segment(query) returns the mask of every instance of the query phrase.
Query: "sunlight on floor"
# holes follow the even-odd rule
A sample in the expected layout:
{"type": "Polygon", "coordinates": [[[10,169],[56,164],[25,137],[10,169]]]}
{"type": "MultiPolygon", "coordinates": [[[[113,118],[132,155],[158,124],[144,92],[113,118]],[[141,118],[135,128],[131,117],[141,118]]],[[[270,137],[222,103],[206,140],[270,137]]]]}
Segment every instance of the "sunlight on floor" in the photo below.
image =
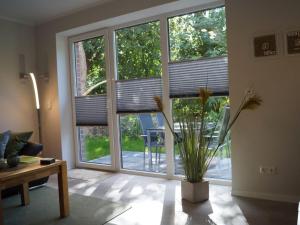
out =
{"type": "MultiPolygon", "coordinates": [[[[281,224],[295,225],[297,220],[297,215],[292,211],[297,209],[292,205],[283,205],[286,203],[273,203],[268,201],[258,200],[252,200],[240,198],[235,198],[231,196],[231,187],[227,186],[210,185],[210,200],[199,204],[193,204],[181,199],[181,188],[180,181],[149,177],[131,175],[118,173],[104,174],[98,173],[106,177],[100,176],[96,177],[89,172],[87,180],[81,170],[80,175],[80,180],[73,177],[69,179],[69,190],[72,192],[115,202],[129,204],[131,209],[110,221],[107,225],[240,225],[259,224],[269,225],[271,215],[276,224],[281,224]],[[275,204],[275,210],[264,209],[267,207],[273,209],[275,204]],[[278,214],[284,215],[281,218],[278,214]],[[287,219],[284,217],[288,214],[287,219]]],[[[56,186],[56,178],[51,178],[48,185],[56,186]]]]}

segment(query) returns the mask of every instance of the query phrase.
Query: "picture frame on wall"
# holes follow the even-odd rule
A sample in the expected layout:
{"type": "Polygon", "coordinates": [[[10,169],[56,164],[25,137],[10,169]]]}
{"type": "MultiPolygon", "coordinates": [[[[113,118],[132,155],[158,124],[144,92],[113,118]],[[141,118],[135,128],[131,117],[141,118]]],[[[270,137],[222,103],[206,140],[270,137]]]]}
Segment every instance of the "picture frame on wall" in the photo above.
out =
{"type": "Polygon", "coordinates": [[[254,57],[257,58],[271,58],[275,57],[279,55],[278,39],[278,35],[275,34],[275,33],[272,33],[268,34],[258,35],[253,38],[253,43],[254,57]]]}
{"type": "Polygon", "coordinates": [[[300,29],[294,29],[296,30],[291,30],[286,32],[285,35],[285,53],[289,56],[295,56],[300,55],[300,29]]]}

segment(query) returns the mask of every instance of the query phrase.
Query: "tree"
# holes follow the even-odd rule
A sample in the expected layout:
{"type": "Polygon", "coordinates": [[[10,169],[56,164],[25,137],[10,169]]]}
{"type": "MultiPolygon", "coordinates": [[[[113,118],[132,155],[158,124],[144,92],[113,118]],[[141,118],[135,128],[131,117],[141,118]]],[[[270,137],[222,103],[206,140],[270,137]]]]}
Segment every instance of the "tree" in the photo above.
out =
{"type": "MultiPolygon", "coordinates": [[[[227,54],[226,36],[225,7],[197,12],[181,16],[177,16],[169,19],[169,29],[170,61],[192,60],[204,57],[209,57],[222,56],[227,54]]],[[[160,42],[160,26],[159,21],[152,22],[126,28],[123,28],[116,31],[116,50],[118,79],[122,80],[140,78],[161,77],[162,73],[160,42]]],[[[86,89],[90,88],[102,81],[106,80],[105,72],[104,37],[98,37],[82,41],[85,52],[88,71],[86,85],[86,89]]],[[[94,89],[90,94],[102,94],[106,92],[106,85],[104,84],[94,89]]]]}
{"type": "MultiPolygon", "coordinates": [[[[225,12],[225,7],[219,8],[197,12],[185,15],[168,18],[169,26],[170,61],[193,60],[203,57],[213,57],[227,55],[225,12]]],[[[152,22],[130,27],[120,29],[116,31],[116,51],[118,79],[123,80],[140,78],[161,77],[162,73],[160,42],[160,25],[158,20],[152,22]]],[[[106,93],[106,83],[100,83],[106,80],[105,67],[105,49],[103,36],[82,41],[86,58],[87,69],[86,90],[90,88],[94,88],[89,94],[93,95],[106,93]]],[[[195,107],[195,100],[176,99],[173,102],[174,111],[177,108],[186,107],[190,110],[197,110],[195,107]]],[[[229,101],[224,97],[222,98],[213,98],[213,104],[223,104],[229,101]]],[[[211,118],[216,117],[212,115],[211,118]]]]}
{"type": "MultiPolygon", "coordinates": [[[[95,37],[97,38],[93,38],[86,40],[82,41],[83,46],[86,58],[87,72],[87,76],[85,84],[85,89],[86,91],[90,89],[92,87],[98,84],[98,83],[106,80],[105,59],[105,51],[104,38],[102,37],[95,37]]],[[[91,95],[102,94],[106,93],[106,83],[102,83],[105,85],[100,85],[90,91],[87,95],[91,95]]]]}
{"type": "Polygon", "coordinates": [[[118,79],[123,80],[141,78],[160,77],[162,73],[161,59],[160,42],[160,26],[158,21],[157,21],[126,28],[124,28],[116,31],[116,43],[117,59],[118,79]]]}
{"type": "Polygon", "coordinates": [[[170,57],[171,61],[189,60],[193,60],[198,59],[202,57],[212,57],[227,55],[226,29],[225,16],[225,7],[218,8],[194,13],[181,16],[177,16],[169,19],[169,35],[170,53],[170,57]]]}

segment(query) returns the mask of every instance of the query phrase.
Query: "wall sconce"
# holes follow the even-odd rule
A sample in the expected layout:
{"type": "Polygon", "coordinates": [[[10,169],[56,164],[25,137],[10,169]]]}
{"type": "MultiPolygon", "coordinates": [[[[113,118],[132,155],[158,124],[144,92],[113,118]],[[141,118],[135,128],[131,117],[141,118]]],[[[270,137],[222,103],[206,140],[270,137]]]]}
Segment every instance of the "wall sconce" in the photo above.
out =
{"type": "Polygon", "coordinates": [[[24,54],[19,56],[20,72],[20,80],[21,78],[23,80],[31,78],[29,79],[31,80],[34,93],[36,110],[37,110],[38,122],[38,126],[39,140],[40,144],[42,142],[41,131],[41,127],[40,108],[40,103],[38,89],[37,85],[36,78],[33,72],[26,73],[25,60],[24,54]]]}

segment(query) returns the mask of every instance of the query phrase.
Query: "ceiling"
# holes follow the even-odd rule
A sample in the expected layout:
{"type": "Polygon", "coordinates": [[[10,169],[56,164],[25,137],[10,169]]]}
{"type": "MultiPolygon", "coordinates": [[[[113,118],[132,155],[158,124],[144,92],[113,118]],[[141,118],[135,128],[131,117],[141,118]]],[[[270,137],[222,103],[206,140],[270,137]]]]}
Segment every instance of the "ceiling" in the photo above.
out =
{"type": "Polygon", "coordinates": [[[43,23],[54,19],[60,17],[85,9],[108,2],[114,0],[0,0],[0,18],[14,21],[31,25],[35,25],[43,23]]]}

